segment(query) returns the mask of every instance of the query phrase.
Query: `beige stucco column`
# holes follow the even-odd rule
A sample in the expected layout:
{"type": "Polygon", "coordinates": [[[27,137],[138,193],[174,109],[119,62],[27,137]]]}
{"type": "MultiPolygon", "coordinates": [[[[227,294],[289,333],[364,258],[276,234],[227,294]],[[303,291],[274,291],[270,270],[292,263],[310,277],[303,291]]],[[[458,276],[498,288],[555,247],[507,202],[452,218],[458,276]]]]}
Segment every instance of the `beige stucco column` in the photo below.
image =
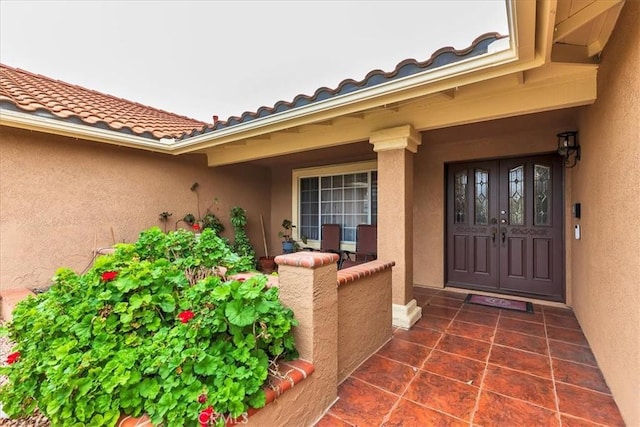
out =
{"type": "Polygon", "coordinates": [[[419,133],[410,125],[406,125],[373,132],[369,139],[378,155],[378,259],[395,261],[392,277],[393,296],[392,301],[393,325],[404,328],[410,328],[421,316],[421,309],[413,298],[413,156],[421,142],[419,133]]]}

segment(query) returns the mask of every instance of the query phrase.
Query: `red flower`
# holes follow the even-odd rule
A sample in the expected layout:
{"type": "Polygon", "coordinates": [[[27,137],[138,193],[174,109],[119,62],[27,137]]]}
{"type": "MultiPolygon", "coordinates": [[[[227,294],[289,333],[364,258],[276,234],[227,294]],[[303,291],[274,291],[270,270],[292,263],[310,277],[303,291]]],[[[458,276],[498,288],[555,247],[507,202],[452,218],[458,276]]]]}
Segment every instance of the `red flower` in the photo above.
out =
{"type": "Polygon", "coordinates": [[[182,323],[186,323],[194,317],[194,313],[190,310],[186,310],[177,315],[179,316],[178,317],[182,323]]]}
{"type": "Polygon", "coordinates": [[[196,223],[195,222],[192,226],[192,227],[195,231],[199,231],[200,229],[200,225],[196,223]]]}
{"type": "Polygon", "coordinates": [[[201,426],[202,427],[206,427],[209,423],[211,420],[214,413],[213,407],[208,407],[199,414],[198,421],[200,422],[201,426]]]}
{"type": "Polygon", "coordinates": [[[207,395],[203,393],[204,394],[201,394],[198,398],[198,402],[201,403],[205,403],[207,400],[207,395]]]}
{"type": "Polygon", "coordinates": [[[15,352],[13,353],[8,355],[7,358],[7,364],[12,364],[16,362],[19,358],[20,356],[20,352],[15,352]]]}
{"type": "Polygon", "coordinates": [[[103,272],[101,276],[102,281],[107,282],[112,280],[116,278],[118,274],[118,272],[116,271],[105,271],[107,272],[103,272]]]}

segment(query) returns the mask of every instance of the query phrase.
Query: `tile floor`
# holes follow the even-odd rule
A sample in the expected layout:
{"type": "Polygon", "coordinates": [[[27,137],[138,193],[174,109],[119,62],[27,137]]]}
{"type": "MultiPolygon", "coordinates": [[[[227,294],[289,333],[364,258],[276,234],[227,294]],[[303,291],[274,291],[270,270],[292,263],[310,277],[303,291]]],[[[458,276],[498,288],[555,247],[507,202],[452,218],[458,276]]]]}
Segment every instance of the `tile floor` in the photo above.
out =
{"type": "Polygon", "coordinates": [[[315,426],[507,426],[625,426],[622,418],[571,309],[534,305],[534,314],[530,314],[462,303],[466,294],[420,288],[416,288],[414,296],[423,309],[423,318],[410,330],[395,330],[391,341],[359,367],[339,388],[339,399],[315,426]]]}

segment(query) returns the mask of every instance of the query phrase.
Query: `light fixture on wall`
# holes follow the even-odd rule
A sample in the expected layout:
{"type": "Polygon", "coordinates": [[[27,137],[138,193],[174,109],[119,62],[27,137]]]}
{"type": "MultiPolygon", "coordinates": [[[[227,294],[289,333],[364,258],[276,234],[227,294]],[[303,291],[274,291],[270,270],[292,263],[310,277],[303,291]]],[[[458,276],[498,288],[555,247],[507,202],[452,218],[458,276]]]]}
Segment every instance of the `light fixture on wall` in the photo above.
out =
{"type": "Polygon", "coordinates": [[[576,166],[578,159],[579,161],[581,152],[577,137],[578,131],[565,131],[557,134],[558,140],[558,147],[557,151],[563,158],[565,167],[570,168],[576,166]],[[573,155],[573,161],[571,158],[573,155]]]}

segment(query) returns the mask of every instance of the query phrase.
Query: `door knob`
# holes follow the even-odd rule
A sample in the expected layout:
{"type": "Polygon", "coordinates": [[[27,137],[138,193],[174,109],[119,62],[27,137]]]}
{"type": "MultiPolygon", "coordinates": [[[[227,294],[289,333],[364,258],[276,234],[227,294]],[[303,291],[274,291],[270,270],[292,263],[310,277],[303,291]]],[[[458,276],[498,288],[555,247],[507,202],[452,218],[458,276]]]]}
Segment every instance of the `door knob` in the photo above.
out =
{"type": "Polygon", "coordinates": [[[506,239],[506,229],[507,228],[503,227],[501,229],[501,238],[503,247],[506,239]]]}
{"type": "Polygon", "coordinates": [[[498,227],[492,227],[491,229],[492,243],[495,245],[496,240],[497,228],[498,227]]]}

